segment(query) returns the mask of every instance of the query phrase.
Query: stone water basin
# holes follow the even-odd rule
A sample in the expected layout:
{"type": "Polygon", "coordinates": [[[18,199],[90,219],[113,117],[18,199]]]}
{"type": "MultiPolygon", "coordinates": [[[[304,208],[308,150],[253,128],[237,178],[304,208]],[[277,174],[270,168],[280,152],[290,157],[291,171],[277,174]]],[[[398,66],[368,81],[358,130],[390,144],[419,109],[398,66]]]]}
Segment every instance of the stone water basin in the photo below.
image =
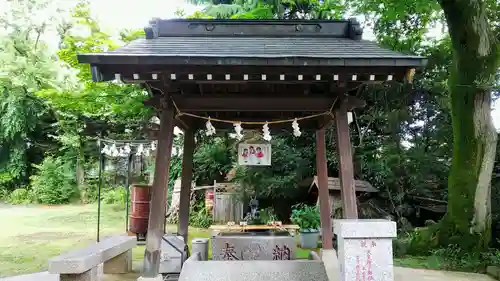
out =
{"type": "Polygon", "coordinates": [[[286,231],[267,231],[231,232],[221,232],[212,237],[211,246],[212,244],[212,260],[290,260],[295,259],[296,245],[295,238],[286,231]]]}

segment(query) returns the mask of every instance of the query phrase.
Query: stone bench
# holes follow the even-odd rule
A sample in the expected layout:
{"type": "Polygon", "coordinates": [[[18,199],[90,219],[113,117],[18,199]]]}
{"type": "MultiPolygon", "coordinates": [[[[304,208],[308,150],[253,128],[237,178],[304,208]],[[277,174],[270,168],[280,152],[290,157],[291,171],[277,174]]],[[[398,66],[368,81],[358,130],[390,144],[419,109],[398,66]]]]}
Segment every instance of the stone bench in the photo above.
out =
{"type": "Polygon", "coordinates": [[[192,280],[201,281],[260,281],[264,280],[283,281],[329,281],[323,262],[319,260],[316,254],[309,255],[312,260],[258,260],[214,261],[200,261],[199,253],[194,253],[185,263],[179,277],[179,281],[188,281],[192,280]]]}
{"type": "Polygon", "coordinates": [[[97,281],[98,275],[98,267],[103,263],[103,272],[106,274],[126,273],[131,271],[132,263],[132,249],[136,246],[137,242],[135,237],[123,236],[113,236],[102,241],[88,246],[88,247],[70,252],[56,257],[49,260],[49,264],[48,273],[60,274],[60,281],[71,281],[75,280],[82,281],[97,281]]]}

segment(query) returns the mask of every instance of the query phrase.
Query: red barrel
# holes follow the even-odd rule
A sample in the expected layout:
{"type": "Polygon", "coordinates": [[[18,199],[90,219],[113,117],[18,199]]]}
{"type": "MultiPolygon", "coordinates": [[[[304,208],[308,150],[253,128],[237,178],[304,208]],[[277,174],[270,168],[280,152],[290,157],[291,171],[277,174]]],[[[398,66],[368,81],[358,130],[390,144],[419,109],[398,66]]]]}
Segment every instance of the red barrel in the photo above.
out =
{"type": "Polygon", "coordinates": [[[214,203],[214,192],[209,190],[206,190],[205,195],[205,208],[211,213],[213,211],[214,203]]]}
{"type": "Polygon", "coordinates": [[[136,234],[147,234],[150,209],[151,191],[151,185],[145,185],[133,184],[131,190],[131,208],[129,224],[129,231],[136,234]]]}

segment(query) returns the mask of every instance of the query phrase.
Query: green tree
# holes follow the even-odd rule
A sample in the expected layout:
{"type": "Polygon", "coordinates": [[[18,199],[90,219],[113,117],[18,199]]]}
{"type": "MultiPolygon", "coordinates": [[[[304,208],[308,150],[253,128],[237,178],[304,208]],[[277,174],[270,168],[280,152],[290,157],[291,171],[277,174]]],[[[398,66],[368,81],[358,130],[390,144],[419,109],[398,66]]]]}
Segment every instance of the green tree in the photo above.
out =
{"type": "Polygon", "coordinates": [[[358,12],[370,15],[375,22],[375,30],[378,38],[385,43],[398,41],[390,38],[410,39],[407,44],[421,46],[429,29],[437,23],[443,23],[447,28],[450,40],[449,49],[453,56],[448,83],[450,98],[451,118],[453,126],[453,156],[448,185],[448,212],[439,226],[438,239],[441,245],[457,244],[466,249],[485,250],[490,242],[490,225],[491,221],[490,206],[490,187],[492,171],[494,164],[497,135],[490,116],[492,90],[497,84],[497,77],[499,66],[499,47],[498,43],[500,30],[498,23],[500,7],[498,1],[490,0],[475,1],[461,0],[454,1],[440,0],[435,2],[421,1],[406,2],[394,1],[384,2],[374,1],[352,1],[358,12]]]}
{"type": "MultiPolygon", "coordinates": [[[[453,63],[448,84],[451,98],[451,107],[454,141],[453,161],[449,177],[448,202],[448,211],[441,225],[439,237],[443,244],[459,244],[466,248],[483,250],[488,248],[491,235],[491,180],[495,157],[497,134],[492,122],[491,112],[492,90],[496,83],[496,77],[500,64],[499,33],[492,28],[493,19],[488,17],[488,10],[487,1],[471,1],[463,0],[457,1],[441,0],[440,3],[445,15],[452,45],[453,63]]],[[[497,20],[500,11],[497,3],[495,20],[497,20]]]]}
{"type": "Polygon", "coordinates": [[[0,17],[0,90],[2,96],[0,100],[0,186],[5,186],[12,189],[26,182],[30,171],[29,156],[34,152],[43,154],[46,147],[39,142],[41,131],[50,131],[48,124],[51,120],[50,109],[35,95],[39,90],[52,89],[56,92],[74,89],[76,82],[76,77],[71,68],[59,60],[42,39],[50,29],[55,27],[58,18],[62,17],[61,11],[51,6],[51,1],[37,0],[24,0],[22,1],[9,1],[0,17]],[[41,14],[45,14],[45,18],[36,18],[41,14]]]}
{"type": "Polygon", "coordinates": [[[287,19],[337,19],[341,17],[345,11],[344,1],[340,0],[329,0],[325,1],[315,0],[289,0],[285,1],[275,0],[188,0],[191,4],[204,5],[201,13],[195,13],[194,17],[225,18],[256,19],[270,19],[274,18],[287,19]]]}
{"type": "MultiPolygon", "coordinates": [[[[118,83],[93,83],[90,69],[87,65],[79,64],[77,60],[77,53],[100,52],[117,48],[120,44],[113,41],[110,35],[105,33],[101,30],[97,21],[91,17],[89,5],[86,1],[82,1],[72,10],[71,17],[66,21],[60,24],[58,30],[61,41],[58,52],[59,58],[77,71],[81,84],[80,90],[74,91],[57,91],[50,89],[38,92],[38,96],[44,99],[51,107],[56,115],[58,132],[54,137],[60,142],[62,151],[68,161],[73,161],[76,165],[77,182],[81,185],[84,180],[84,165],[88,156],[96,155],[94,141],[98,135],[114,138],[132,138],[142,137],[141,127],[151,118],[151,110],[145,107],[143,101],[148,98],[145,91],[134,85],[126,85],[118,83]]],[[[124,41],[129,41],[141,36],[143,32],[129,31],[122,31],[120,35],[124,41]]]]}
{"type": "MultiPolygon", "coordinates": [[[[483,250],[487,248],[490,241],[490,184],[494,161],[497,136],[490,117],[492,91],[497,84],[497,75],[499,67],[499,2],[492,0],[472,1],[466,0],[412,1],[380,1],[376,0],[364,1],[355,0],[347,2],[351,11],[365,16],[368,22],[373,23],[375,33],[379,42],[396,50],[424,53],[426,43],[435,44],[437,41],[428,41],[429,30],[438,23],[447,27],[449,38],[448,44],[443,44],[441,50],[449,50],[453,55],[449,76],[444,79],[448,84],[449,97],[453,130],[453,159],[449,176],[448,189],[448,212],[439,225],[438,240],[442,245],[457,244],[466,249],[483,250]]],[[[210,14],[214,5],[232,5],[233,9],[215,15],[215,17],[238,17],[238,14],[251,14],[253,7],[248,3],[269,9],[273,16],[279,18],[320,18],[306,12],[315,10],[309,6],[318,7],[330,1],[295,1],[275,1],[271,3],[264,1],[202,1],[208,5],[204,10],[205,14],[210,14]],[[300,13],[279,13],[284,10],[292,11],[296,7],[309,7],[300,13]],[[290,17],[282,17],[286,14],[290,17]]]]}

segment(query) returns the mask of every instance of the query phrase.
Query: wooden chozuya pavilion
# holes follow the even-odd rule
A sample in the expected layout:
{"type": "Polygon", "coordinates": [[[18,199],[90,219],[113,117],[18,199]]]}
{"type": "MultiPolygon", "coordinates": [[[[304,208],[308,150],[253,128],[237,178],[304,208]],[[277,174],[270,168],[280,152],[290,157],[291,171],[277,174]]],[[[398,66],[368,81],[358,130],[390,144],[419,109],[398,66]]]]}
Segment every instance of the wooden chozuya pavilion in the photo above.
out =
{"type": "MultiPolygon", "coordinates": [[[[158,145],[145,257],[142,278],[158,278],[160,258],[160,244],[164,229],[164,218],[168,177],[174,126],[182,128],[185,132],[180,211],[179,234],[187,238],[188,226],[189,198],[192,177],[194,140],[195,131],[204,128],[208,117],[226,120],[249,121],[257,123],[243,125],[243,129],[262,129],[262,122],[298,118],[301,129],[316,129],[317,163],[323,243],[323,248],[332,248],[332,229],[327,185],[328,181],[324,127],[332,121],[336,123],[337,131],[343,213],[346,218],[357,218],[357,212],[347,111],[364,106],[365,102],[353,95],[360,84],[387,80],[402,81],[412,77],[415,70],[425,63],[422,57],[407,55],[378,47],[374,42],[362,40],[362,29],[355,19],[331,21],[291,21],[269,20],[263,21],[231,20],[167,20],[153,19],[145,30],[146,38],[136,40],[121,48],[107,52],[78,55],[79,62],[90,64],[94,81],[108,81],[119,79],[127,83],[138,83],[147,89],[152,96],[148,103],[156,109],[161,120],[158,138],[158,145]]],[[[271,131],[292,130],[290,122],[269,125],[271,131]]],[[[220,129],[233,129],[233,124],[213,121],[214,126],[220,129]]]]}

